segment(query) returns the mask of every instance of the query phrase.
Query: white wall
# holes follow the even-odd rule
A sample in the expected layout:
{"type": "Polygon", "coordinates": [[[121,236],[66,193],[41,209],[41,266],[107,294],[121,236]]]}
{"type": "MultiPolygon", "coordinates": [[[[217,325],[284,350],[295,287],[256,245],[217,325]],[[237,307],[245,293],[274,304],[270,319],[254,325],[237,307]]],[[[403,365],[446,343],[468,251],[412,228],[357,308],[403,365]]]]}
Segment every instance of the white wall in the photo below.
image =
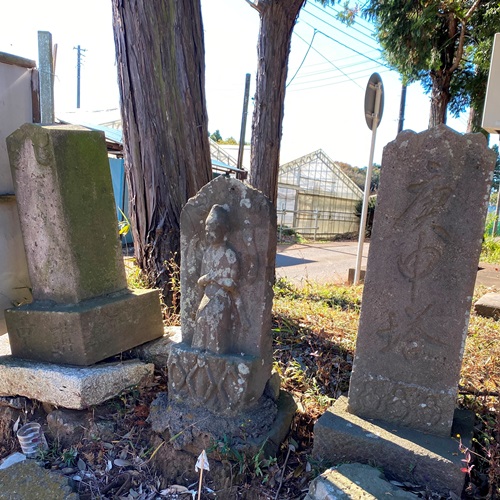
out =
{"type": "Polygon", "coordinates": [[[31,301],[30,285],[25,254],[16,203],[14,197],[4,196],[13,193],[13,186],[6,145],[5,138],[26,122],[32,122],[31,70],[11,64],[6,64],[0,61],[0,336],[6,332],[3,310],[21,302],[31,301]]]}

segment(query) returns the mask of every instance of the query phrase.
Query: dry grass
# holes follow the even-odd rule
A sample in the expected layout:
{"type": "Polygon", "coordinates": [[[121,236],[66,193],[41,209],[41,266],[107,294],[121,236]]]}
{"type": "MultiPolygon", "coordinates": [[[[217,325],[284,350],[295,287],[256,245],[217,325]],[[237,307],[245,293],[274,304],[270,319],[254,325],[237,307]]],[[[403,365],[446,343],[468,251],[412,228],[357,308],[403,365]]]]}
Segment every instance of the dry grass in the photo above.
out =
{"type": "MultiPolygon", "coordinates": [[[[339,395],[347,392],[351,373],[363,287],[321,286],[309,283],[299,290],[281,279],[276,285],[273,317],[275,369],[281,374],[283,387],[295,396],[299,409],[293,421],[290,435],[276,460],[260,457],[235,466],[244,469],[245,480],[238,488],[242,498],[276,498],[285,499],[302,498],[310,481],[322,468],[311,459],[314,423],[339,395]]],[[[65,461],[72,459],[70,477],[80,477],[79,485],[82,498],[171,498],[163,488],[167,487],[150,467],[153,452],[151,431],[146,421],[150,403],[158,390],[165,390],[165,374],[158,373],[156,385],[115,399],[102,408],[103,414],[115,423],[114,439],[85,439],[77,447],[65,449],[54,443],[52,456],[45,457],[48,467],[59,468],[65,461]]],[[[471,454],[473,462],[466,498],[500,498],[500,322],[477,316],[472,312],[460,381],[460,404],[476,413],[475,439],[471,454]]],[[[136,268],[131,264],[126,266],[129,277],[134,283],[143,284],[136,268]]],[[[481,287],[475,290],[475,299],[491,290],[481,287]]],[[[13,439],[3,452],[11,452],[16,443],[13,439]]],[[[171,322],[179,320],[174,316],[171,322]]]]}
{"type": "MultiPolygon", "coordinates": [[[[300,403],[294,427],[294,435],[304,448],[310,447],[312,443],[314,422],[341,393],[347,391],[354,353],[355,341],[358,326],[362,287],[321,286],[310,284],[300,290],[281,280],[277,285],[274,308],[275,334],[275,366],[282,376],[285,388],[291,392],[300,403]]],[[[460,383],[461,393],[459,402],[463,407],[473,410],[476,415],[474,445],[471,451],[473,466],[467,491],[467,498],[500,498],[500,321],[477,316],[472,310],[465,348],[460,383]]],[[[491,289],[479,287],[475,290],[474,301],[491,289]]]]}

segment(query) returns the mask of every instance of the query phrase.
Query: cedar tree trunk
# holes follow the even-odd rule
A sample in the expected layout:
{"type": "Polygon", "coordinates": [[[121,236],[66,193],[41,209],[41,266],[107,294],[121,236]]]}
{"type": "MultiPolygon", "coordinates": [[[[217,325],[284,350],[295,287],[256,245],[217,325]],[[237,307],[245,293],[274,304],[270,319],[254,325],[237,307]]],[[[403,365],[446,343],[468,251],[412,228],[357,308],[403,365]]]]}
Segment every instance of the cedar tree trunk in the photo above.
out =
{"type": "Polygon", "coordinates": [[[200,0],[112,0],[114,29],[123,124],[125,165],[130,192],[130,208],[136,260],[141,269],[145,271],[152,283],[163,290],[164,297],[169,297],[169,273],[165,263],[173,258],[179,265],[180,255],[180,212],[186,201],[211,179],[211,169],[205,96],[204,43],[200,0]]]}
{"type": "Polygon", "coordinates": [[[450,85],[452,73],[446,70],[440,71],[431,71],[430,74],[432,82],[430,115],[428,128],[434,127],[440,124],[446,124],[447,114],[447,108],[451,98],[450,85]]]}
{"type": "Polygon", "coordinates": [[[306,0],[247,0],[260,14],[260,29],[258,45],[258,64],[256,85],[255,106],[252,123],[251,158],[249,181],[251,185],[260,190],[276,204],[280,148],[284,110],[285,87],[292,32],[300,10],[306,0]]]}

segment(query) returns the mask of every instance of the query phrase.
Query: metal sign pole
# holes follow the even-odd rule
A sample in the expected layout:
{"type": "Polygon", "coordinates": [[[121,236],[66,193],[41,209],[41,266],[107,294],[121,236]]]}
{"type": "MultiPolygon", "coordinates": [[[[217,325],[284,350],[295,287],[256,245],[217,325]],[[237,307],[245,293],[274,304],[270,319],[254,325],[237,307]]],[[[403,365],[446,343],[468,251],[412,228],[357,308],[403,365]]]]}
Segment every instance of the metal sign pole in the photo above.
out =
{"type": "Polygon", "coordinates": [[[357,285],[360,279],[361,265],[365,236],[367,214],[369,201],[369,197],[373,165],[373,159],[377,128],[378,128],[380,107],[382,92],[382,82],[375,84],[375,102],[372,127],[372,136],[369,161],[366,175],[363,201],[358,242],[357,257],[354,280],[353,284],[357,285]]]}

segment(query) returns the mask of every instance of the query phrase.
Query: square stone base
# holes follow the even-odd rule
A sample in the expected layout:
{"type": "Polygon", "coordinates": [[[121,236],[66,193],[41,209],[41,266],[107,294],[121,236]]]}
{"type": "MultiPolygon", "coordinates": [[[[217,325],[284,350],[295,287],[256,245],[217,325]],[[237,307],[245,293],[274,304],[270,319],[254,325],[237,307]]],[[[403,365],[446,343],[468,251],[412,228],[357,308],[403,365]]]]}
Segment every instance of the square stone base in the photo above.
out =
{"type": "Polygon", "coordinates": [[[15,358],[11,356],[0,356],[0,396],[22,396],[60,407],[80,410],[99,404],[118,395],[129,388],[147,382],[153,375],[155,365],[133,360],[123,362],[105,363],[90,367],[82,367],[59,365],[15,358]]]}
{"type": "Polygon", "coordinates": [[[267,382],[271,376],[270,369],[266,370],[263,360],[253,356],[245,355],[223,355],[192,348],[183,342],[172,345],[168,362],[169,384],[169,398],[174,401],[188,404],[194,407],[201,406],[215,413],[226,415],[235,415],[247,408],[254,406],[263,394],[267,382]]]}
{"type": "Polygon", "coordinates": [[[465,475],[461,470],[464,456],[459,449],[459,434],[464,445],[469,447],[472,438],[473,414],[463,410],[456,410],[452,433],[453,437],[446,438],[424,433],[378,420],[368,420],[347,412],[347,397],[341,397],[335,403],[317,422],[314,427],[314,443],[313,454],[314,458],[336,464],[348,462],[368,463],[373,466],[383,469],[384,473],[393,477],[398,481],[427,486],[430,490],[446,495],[451,491],[460,497],[464,485],[465,475]]]}
{"type": "Polygon", "coordinates": [[[12,355],[16,357],[55,363],[87,366],[164,335],[158,290],[125,290],[118,293],[99,297],[83,301],[77,304],[59,304],[36,302],[16,308],[8,309],[5,313],[12,355]]]}

